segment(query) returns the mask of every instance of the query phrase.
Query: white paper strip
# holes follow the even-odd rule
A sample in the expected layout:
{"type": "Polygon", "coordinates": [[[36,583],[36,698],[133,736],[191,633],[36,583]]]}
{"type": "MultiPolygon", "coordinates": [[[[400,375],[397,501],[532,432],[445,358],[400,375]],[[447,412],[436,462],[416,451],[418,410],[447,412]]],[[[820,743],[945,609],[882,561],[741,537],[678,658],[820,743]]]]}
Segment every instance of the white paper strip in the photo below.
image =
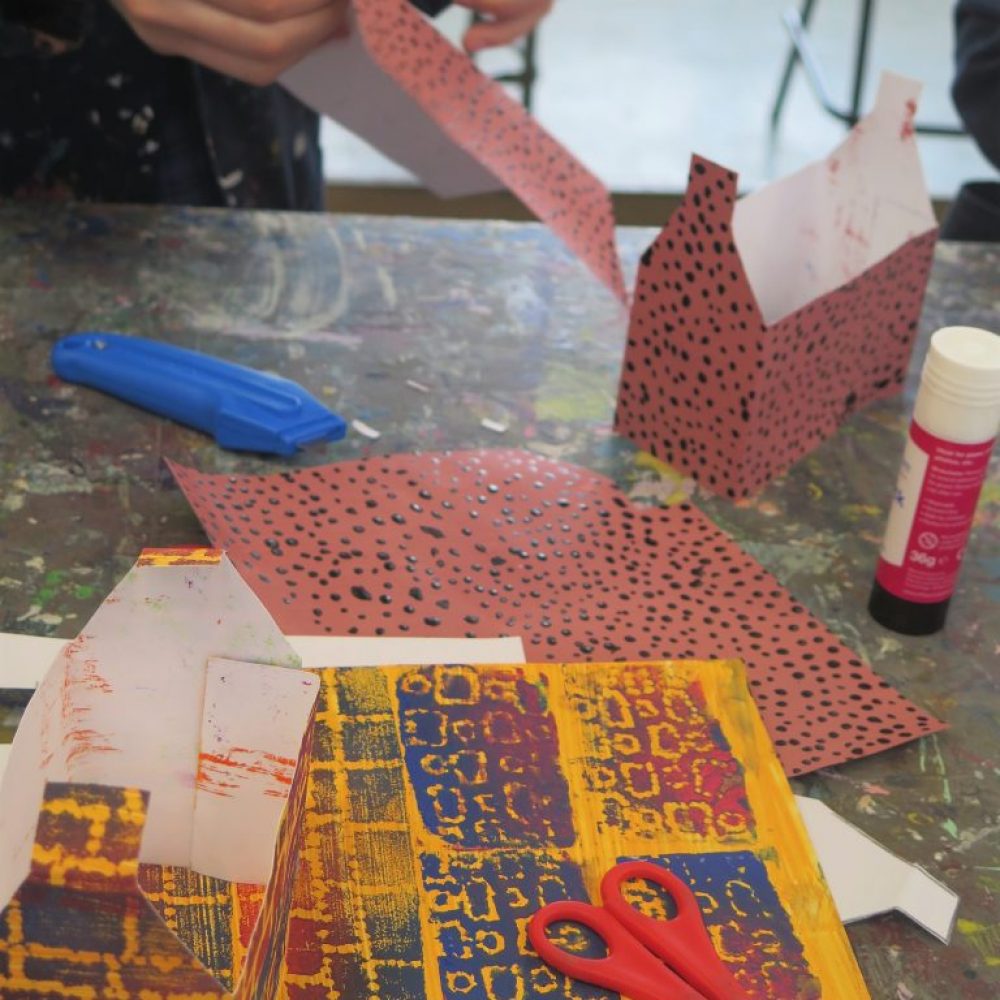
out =
{"type": "MultiPolygon", "coordinates": [[[[490,638],[469,638],[288,636],[286,641],[301,659],[303,667],[371,666],[438,663],[522,663],[526,661],[520,637],[490,638]]],[[[36,688],[53,662],[66,645],[66,640],[0,632],[0,688],[30,690],[36,688]]]]}
{"type": "Polygon", "coordinates": [[[817,799],[795,796],[842,921],[848,923],[893,910],[905,914],[944,943],[949,942],[960,897],[918,866],[902,860],[817,799]]]}
{"type": "Polygon", "coordinates": [[[483,166],[449,137],[418,101],[377,65],[364,42],[362,34],[352,17],[349,37],[330,42],[316,50],[282,76],[280,82],[298,98],[322,114],[333,119],[421,179],[426,186],[439,196],[447,198],[499,190],[504,186],[483,166]]]}
{"type": "Polygon", "coordinates": [[[333,667],[437,664],[448,663],[484,664],[489,663],[524,663],[525,657],[522,641],[519,637],[490,638],[368,637],[291,636],[289,642],[302,659],[304,667],[333,667]]]}
{"type": "Polygon", "coordinates": [[[61,639],[9,633],[0,633],[0,688],[32,690],[38,686],[45,673],[66,644],[66,640],[61,639]]]}
{"type": "Polygon", "coordinates": [[[299,670],[290,684],[289,672],[269,666],[214,658],[208,660],[201,735],[190,867],[232,881],[245,881],[247,872],[260,871],[260,861],[273,855],[275,835],[298,762],[303,736],[321,682],[317,675],[299,670]]]}

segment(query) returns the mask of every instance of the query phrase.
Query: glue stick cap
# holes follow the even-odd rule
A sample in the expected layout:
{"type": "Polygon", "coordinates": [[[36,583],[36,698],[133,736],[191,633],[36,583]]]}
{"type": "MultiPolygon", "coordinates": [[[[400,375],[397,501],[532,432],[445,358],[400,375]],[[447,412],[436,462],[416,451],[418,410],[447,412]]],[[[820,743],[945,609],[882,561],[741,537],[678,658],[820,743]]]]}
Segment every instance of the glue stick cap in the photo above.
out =
{"type": "Polygon", "coordinates": [[[929,350],[924,363],[914,417],[927,430],[953,441],[983,441],[995,437],[1000,420],[1000,336],[984,329],[962,326],[941,328],[931,336],[929,350]]]}

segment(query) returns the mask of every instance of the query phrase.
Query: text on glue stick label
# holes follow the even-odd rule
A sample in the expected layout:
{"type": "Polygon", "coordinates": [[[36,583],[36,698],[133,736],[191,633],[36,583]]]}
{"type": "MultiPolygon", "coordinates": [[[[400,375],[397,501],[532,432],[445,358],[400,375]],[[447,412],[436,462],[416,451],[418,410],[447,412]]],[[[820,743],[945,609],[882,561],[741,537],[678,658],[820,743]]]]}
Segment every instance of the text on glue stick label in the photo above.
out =
{"type": "Polygon", "coordinates": [[[911,427],[892,504],[876,574],[879,584],[901,599],[922,603],[934,603],[947,599],[953,592],[982,484],[993,446],[993,440],[972,444],[958,444],[935,437],[914,422],[911,427]]]}

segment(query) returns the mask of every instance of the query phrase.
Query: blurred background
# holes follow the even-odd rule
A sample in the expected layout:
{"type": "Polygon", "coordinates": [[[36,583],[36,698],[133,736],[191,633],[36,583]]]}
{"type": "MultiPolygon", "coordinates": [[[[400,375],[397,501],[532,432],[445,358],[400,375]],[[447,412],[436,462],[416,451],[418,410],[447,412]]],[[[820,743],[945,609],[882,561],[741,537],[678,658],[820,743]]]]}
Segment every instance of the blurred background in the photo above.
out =
{"type": "MultiPolygon", "coordinates": [[[[848,128],[825,111],[813,93],[801,65],[795,67],[777,129],[771,128],[771,114],[791,41],[783,19],[790,0],[559,0],[537,33],[532,63],[537,74],[529,101],[538,120],[602,179],[615,195],[617,217],[621,223],[660,225],[686,183],[689,158],[694,151],[739,172],[742,190],[751,190],[827,154],[848,128]]],[[[868,50],[860,107],[869,109],[883,68],[914,77],[925,85],[917,121],[939,125],[958,125],[949,94],[953,65],[952,0],[813,0],[808,36],[832,100],[846,109],[852,98],[860,26],[867,8],[868,50]]],[[[329,207],[342,210],[459,216],[528,217],[512,199],[501,195],[444,202],[421,190],[412,177],[329,120],[322,131],[329,207]]],[[[967,137],[918,136],[928,187],[939,209],[965,180],[994,174],[967,137]]],[[[478,63],[490,75],[519,74],[526,67],[523,49],[485,53],[478,63]]],[[[456,40],[468,23],[468,12],[452,8],[437,20],[445,34],[456,40]]],[[[508,83],[511,93],[523,100],[524,87],[508,83]]]]}

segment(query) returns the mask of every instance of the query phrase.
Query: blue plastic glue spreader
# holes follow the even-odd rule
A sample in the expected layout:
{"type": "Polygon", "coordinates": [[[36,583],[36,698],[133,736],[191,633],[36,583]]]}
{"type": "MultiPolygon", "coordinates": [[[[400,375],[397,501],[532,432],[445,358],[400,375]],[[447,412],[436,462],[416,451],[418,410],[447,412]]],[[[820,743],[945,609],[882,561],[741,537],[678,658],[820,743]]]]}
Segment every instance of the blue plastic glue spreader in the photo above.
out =
{"type": "Polygon", "coordinates": [[[59,378],[96,388],[150,411],[212,434],[220,447],[288,456],[307,443],[342,439],[347,424],[295,382],[190,350],[142,338],[99,332],[85,332],[63,337],[52,349],[52,365],[59,378]]]}

